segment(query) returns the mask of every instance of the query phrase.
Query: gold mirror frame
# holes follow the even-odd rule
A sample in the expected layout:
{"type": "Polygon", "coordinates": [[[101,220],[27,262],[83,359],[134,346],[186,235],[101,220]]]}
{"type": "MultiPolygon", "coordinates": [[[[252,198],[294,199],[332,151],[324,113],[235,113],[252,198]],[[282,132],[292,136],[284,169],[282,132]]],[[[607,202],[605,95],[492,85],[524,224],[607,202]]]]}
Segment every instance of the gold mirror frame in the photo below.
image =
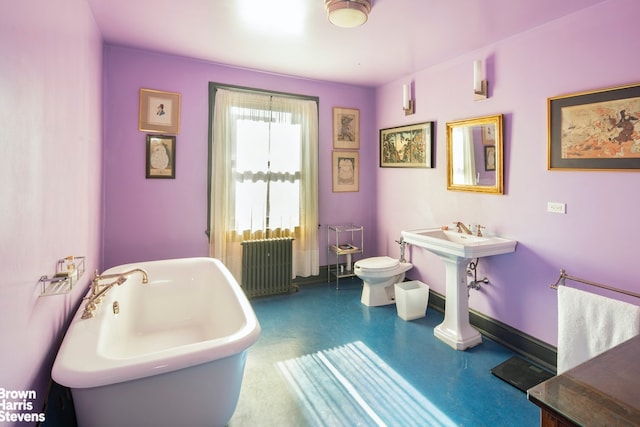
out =
{"type": "Polygon", "coordinates": [[[501,114],[451,122],[447,122],[447,190],[499,194],[503,194],[503,118],[501,114]],[[470,168],[475,166],[475,170],[465,171],[464,168],[454,172],[454,161],[458,164],[466,162],[459,156],[464,156],[466,147],[468,156],[473,156],[474,161],[470,168]],[[461,135],[467,135],[467,140],[460,140],[461,135]],[[454,147],[458,150],[454,160],[454,147]],[[464,183],[470,181],[475,181],[475,183],[464,183]],[[454,142],[454,133],[457,138],[454,142]]]}

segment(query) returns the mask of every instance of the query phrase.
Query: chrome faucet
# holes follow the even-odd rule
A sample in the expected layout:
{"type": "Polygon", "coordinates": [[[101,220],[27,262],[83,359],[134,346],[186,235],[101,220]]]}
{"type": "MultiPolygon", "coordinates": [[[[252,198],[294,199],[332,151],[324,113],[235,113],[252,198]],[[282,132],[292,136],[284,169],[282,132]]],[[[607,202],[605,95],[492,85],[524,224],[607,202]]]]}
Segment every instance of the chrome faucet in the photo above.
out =
{"type": "Polygon", "coordinates": [[[406,262],[405,255],[405,248],[408,243],[404,241],[403,237],[399,238],[401,239],[394,241],[400,245],[400,255],[399,262],[404,263],[406,262]]]}
{"type": "Polygon", "coordinates": [[[131,274],[138,272],[142,274],[142,284],[148,284],[148,275],[146,271],[140,268],[136,268],[125,272],[105,275],[99,275],[97,270],[95,271],[91,286],[91,293],[87,300],[83,314],[82,319],[92,318],[94,316],[94,312],[104,296],[116,285],[120,286],[126,281],[131,274]],[[100,281],[106,279],[116,279],[108,284],[101,285],[100,281]]]}
{"type": "Polygon", "coordinates": [[[461,222],[460,221],[456,221],[455,224],[458,233],[462,233],[464,232],[465,234],[472,235],[473,234],[470,229],[461,222]]]}

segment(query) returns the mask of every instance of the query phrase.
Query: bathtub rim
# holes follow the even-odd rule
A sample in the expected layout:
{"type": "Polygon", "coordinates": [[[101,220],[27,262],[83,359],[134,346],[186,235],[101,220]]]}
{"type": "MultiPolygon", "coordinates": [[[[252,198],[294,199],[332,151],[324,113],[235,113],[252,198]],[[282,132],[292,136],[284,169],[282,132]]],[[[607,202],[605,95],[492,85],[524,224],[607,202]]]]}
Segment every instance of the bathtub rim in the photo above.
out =
{"type": "Polygon", "coordinates": [[[104,308],[109,306],[115,298],[114,294],[107,294],[93,318],[89,319],[81,319],[84,303],[78,308],[64,337],[52,368],[52,379],[62,385],[72,388],[91,388],[138,379],[174,371],[229,357],[244,352],[259,339],[261,327],[248,299],[239,284],[220,260],[207,257],[191,257],[133,263],[116,266],[105,271],[106,274],[138,268],[152,269],[153,265],[170,262],[184,263],[189,262],[202,262],[215,265],[225,278],[239,304],[245,319],[245,324],[232,334],[220,338],[189,344],[128,358],[114,358],[102,356],[98,350],[99,330],[101,324],[110,313],[104,308]],[[83,343],[78,342],[84,338],[83,343]]]}

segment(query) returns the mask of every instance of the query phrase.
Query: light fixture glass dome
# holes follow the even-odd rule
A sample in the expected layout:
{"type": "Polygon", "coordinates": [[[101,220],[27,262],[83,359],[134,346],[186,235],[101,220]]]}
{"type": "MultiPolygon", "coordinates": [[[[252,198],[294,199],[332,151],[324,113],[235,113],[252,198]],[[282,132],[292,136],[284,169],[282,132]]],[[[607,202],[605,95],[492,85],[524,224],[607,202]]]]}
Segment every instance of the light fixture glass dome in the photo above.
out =
{"type": "Polygon", "coordinates": [[[370,0],[325,0],[325,8],[326,6],[329,21],[333,24],[340,27],[351,28],[359,26],[363,24],[367,21],[371,6],[370,0]]]}

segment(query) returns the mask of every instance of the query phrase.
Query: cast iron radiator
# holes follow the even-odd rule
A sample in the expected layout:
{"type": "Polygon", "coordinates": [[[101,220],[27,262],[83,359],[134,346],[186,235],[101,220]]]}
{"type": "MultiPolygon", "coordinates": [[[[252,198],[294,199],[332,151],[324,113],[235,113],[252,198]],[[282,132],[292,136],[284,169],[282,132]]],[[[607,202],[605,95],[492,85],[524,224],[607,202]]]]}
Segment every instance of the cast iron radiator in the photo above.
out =
{"type": "Polygon", "coordinates": [[[247,297],[262,296],[292,292],[292,238],[269,238],[271,239],[249,240],[242,242],[242,287],[247,297]]]}

